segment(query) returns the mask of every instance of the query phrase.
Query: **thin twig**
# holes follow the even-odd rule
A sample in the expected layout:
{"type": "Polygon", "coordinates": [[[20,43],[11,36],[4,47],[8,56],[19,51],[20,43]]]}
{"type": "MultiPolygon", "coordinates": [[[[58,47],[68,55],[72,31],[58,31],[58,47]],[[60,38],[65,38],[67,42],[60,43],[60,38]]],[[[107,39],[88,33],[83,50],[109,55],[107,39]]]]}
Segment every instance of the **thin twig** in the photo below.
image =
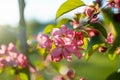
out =
{"type": "Polygon", "coordinates": [[[75,29],[75,30],[80,29],[85,26],[89,23],[90,23],[92,19],[100,13],[101,12],[96,12],[98,13],[93,14],[85,23],[81,25],[76,28],[75,29]]]}

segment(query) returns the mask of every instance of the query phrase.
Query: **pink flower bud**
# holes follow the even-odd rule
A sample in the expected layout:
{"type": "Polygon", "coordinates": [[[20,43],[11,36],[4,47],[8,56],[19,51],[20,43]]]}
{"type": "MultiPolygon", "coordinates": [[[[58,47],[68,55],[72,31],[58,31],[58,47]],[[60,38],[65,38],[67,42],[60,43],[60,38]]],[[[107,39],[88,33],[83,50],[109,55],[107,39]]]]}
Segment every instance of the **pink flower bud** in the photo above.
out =
{"type": "Polygon", "coordinates": [[[113,34],[111,32],[109,33],[108,34],[107,40],[106,38],[105,40],[106,42],[111,45],[113,44],[114,38],[113,34]]]}
{"type": "Polygon", "coordinates": [[[63,76],[59,75],[57,76],[56,76],[52,79],[55,80],[65,80],[63,76]]]}
{"type": "Polygon", "coordinates": [[[120,55],[120,47],[118,47],[116,51],[117,54],[120,55]]]}
{"type": "Polygon", "coordinates": [[[48,35],[44,34],[38,34],[37,39],[39,46],[43,48],[47,48],[50,49],[51,47],[51,42],[52,44],[51,40],[50,40],[48,35]]]}
{"type": "Polygon", "coordinates": [[[73,79],[75,77],[75,73],[71,70],[68,70],[66,75],[71,79],[73,79]]]}
{"type": "Polygon", "coordinates": [[[7,46],[5,45],[1,45],[0,54],[5,54],[7,50],[7,46]]]}
{"type": "Polygon", "coordinates": [[[78,80],[87,80],[83,77],[78,80]]]}
{"type": "Polygon", "coordinates": [[[85,31],[87,31],[89,36],[92,37],[98,35],[99,35],[99,31],[98,31],[95,29],[89,28],[85,28],[85,31]]]}
{"type": "Polygon", "coordinates": [[[106,51],[107,49],[107,47],[102,46],[100,47],[99,47],[98,51],[102,53],[106,51]]]}

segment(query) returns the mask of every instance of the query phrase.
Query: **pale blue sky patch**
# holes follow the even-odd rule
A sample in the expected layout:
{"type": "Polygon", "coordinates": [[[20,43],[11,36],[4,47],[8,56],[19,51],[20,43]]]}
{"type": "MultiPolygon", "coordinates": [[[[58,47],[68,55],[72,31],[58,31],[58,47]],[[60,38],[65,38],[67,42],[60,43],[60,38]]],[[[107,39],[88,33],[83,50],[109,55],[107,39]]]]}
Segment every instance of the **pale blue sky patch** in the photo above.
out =
{"type": "MultiPolygon", "coordinates": [[[[32,19],[33,19],[43,22],[47,22],[51,20],[55,20],[55,15],[57,10],[62,3],[66,1],[67,0],[26,0],[25,16],[25,19],[28,21],[32,19]]],[[[0,0],[0,25],[4,25],[6,24],[13,25],[18,23],[19,19],[19,13],[18,4],[18,0],[0,0]]],[[[92,1],[93,0],[82,0],[85,1],[86,4],[92,1]]],[[[79,12],[79,9],[77,9],[77,10],[74,11],[77,12],[75,11],[79,12]]],[[[71,13],[70,14],[71,16],[71,13]]]]}

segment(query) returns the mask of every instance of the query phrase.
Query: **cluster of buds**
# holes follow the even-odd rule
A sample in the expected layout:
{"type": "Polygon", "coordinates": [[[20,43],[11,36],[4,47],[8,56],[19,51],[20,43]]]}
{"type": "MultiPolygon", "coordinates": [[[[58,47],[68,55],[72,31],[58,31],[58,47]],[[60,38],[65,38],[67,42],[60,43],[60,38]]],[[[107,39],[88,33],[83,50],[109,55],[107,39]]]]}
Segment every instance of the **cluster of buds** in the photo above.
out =
{"type": "Polygon", "coordinates": [[[84,37],[82,33],[83,32],[76,32],[72,30],[67,28],[66,25],[62,25],[60,29],[58,28],[54,28],[51,33],[51,34],[50,38],[48,35],[44,34],[38,34],[37,39],[39,46],[43,48],[47,48],[47,49],[51,54],[51,59],[56,62],[60,61],[63,57],[69,61],[72,59],[71,53],[72,54],[73,54],[78,57],[79,60],[82,56],[81,51],[82,50],[84,49],[80,48],[80,45],[81,47],[84,43],[83,41],[84,37]],[[54,44],[54,49],[53,47],[54,44]]]}
{"type": "MultiPolygon", "coordinates": [[[[58,75],[53,78],[53,80],[74,80],[76,77],[75,72],[73,70],[69,69],[64,75],[58,75]]],[[[86,78],[82,77],[81,77],[77,80],[86,80],[86,78]]]]}
{"type": "Polygon", "coordinates": [[[116,7],[120,13],[120,0],[108,0],[108,7],[116,7]]]}
{"type": "Polygon", "coordinates": [[[64,75],[58,75],[53,78],[53,80],[73,80],[75,77],[75,72],[74,71],[69,69],[64,75]]]}
{"type": "Polygon", "coordinates": [[[17,67],[20,66],[23,68],[28,66],[28,64],[27,57],[23,54],[18,52],[14,44],[12,43],[11,42],[8,46],[4,45],[1,45],[0,54],[0,67],[9,66],[17,67]]]}
{"type": "MultiPolygon", "coordinates": [[[[106,39],[105,38],[105,42],[111,46],[113,45],[114,40],[114,36],[112,32],[111,32],[109,33],[108,34],[108,35],[106,39]]],[[[101,54],[102,53],[106,52],[108,48],[104,46],[100,46],[98,50],[101,54]]]]}
{"type": "Polygon", "coordinates": [[[91,22],[94,22],[98,20],[98,19],[97,15],[93,16],[95,14],[99,11],[97,10],[95,5],[89,5],[91,6],[86,6],[85,11],[84,11],[86,15],[86,16],[89,20],[92,16],[91,22]]]}

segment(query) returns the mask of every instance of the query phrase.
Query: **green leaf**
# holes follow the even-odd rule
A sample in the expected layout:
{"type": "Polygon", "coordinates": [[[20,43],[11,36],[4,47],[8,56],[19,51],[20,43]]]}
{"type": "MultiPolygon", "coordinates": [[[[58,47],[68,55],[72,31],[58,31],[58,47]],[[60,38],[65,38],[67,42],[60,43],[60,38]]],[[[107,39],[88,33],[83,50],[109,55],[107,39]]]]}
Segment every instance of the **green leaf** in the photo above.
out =
{"type": "Polygon", "coordinates": [[[114,54],[115,51],[118,46],[119,46],[120,42],[120,25],[119,27],[120,24],[118,20],[117,22],[114,18],[114,14],[112,10],[110,9],[105,9],[101,12],[103,13],[104,20],[106,24],[105,25],[111,24],[108,26],[107,27],[107,28],[113,30],[110,32],[113,32],[114,36],[114,41],[112,47],[110,47],[107,51],[107,53],[112,54],[114,54]]]}
{"type": "Polygon", "coordinates": [[[38,52],[43,56],[43,59],[46,59],[47,55],[49,54],[46,50],[46,48],[38,48],[38,52]]]}
{"type": "Polygon", "coordinates": [[[14,70],[10,67],[7,67],[3,68],[3,70],[0,74],[0,80],[14,80],[14,70]]]}
{"type": "Polygon", "coordinates": [[[67,18],[64,18],[58,22],[56,26],[58,28],[62,27],[61,26],[61,25],[66,24],[70,21],[71,21],[71,20],[67,18]]]}
{"type": "Polygon", "coordinates": [[[92,27],[95,29],[99,30],[104,37],[107,38],[107,32],[103,26],[101,25],[103,24],[95,23],[91,23],[89,24],[91,28],[92,27]]]}
{"type": "Polygon", "coordinates": [[[19,73],[20,79],[23,80],[28,80],[27,74],[23,73],[19,73]]]}
{"type": "Polygon", "coordinates": [[[87,49],[86,52],[86,60],[87,60],[91,57],[89,56],[93,56],[92,55],[98,48],[100,43],[101,45],[104,41],[104,39],[101,35],[97,35],[97,36],[92,37],[88,43],[87,49]]]}
{"type": "Polygon", "coordinates": [[[82,6],[86,5],[82,2],[84,1],[78,0],[68,0],[62,4],[59,8],[56,13],[56,20],[58,18],[62,15],[72,10],[81,6],[82,6]]]}
{"type": "Polygon", "coordinates": [[[58,72],[59,72],[61,65],[60,63],[52,62],[51,61],[51,65],[57,73],[58,72]]]}
{"type": "Polygon", "coordinates": [[[99,35],[92,37],[88,43],[87,51],[88,51],[96,44],[100,44],[104,42],[104,38],[100,35],[99,35]]]}
{"type": "Polygon", "coordinates": [[[86,54],[86,60],[89,60],[90,56],[92,56],[92,54],[99,48],[99,44],[98,46],[97,44],[93,46],[86,54]]]}
{"type": "MultiPolygon", "coordinates": [[[[104,18],[105,25],[108,24],[108,25],[112,22],[110,21],[113,21],[113,13],[111,9],[112,8],[105,8],[103,9],[102,10],[102,14],[104,18]]],[[[108,26],[108,27],[109,27],[110,26],[108,26]]]]}
{"type": "Polygon", "coordinates": [[[110,60],[114,60],[116,58],[117,54],[115,53],[111,54],[108,54],[108,56],[110,60]]]}
{"type": "Polygon", "coordinates": [[[48,34],[53,30],[51,29],[55,28],[55,25],[51,24],[50,24],[46,26],[43,32],[46,34],[48,34]]]}
{"type": "Polygon", "coordinates": [[[22,80],[30,80],[30,72],[28,67],[20,69],[18,69],[18,74],[21,79],[22,80]]]}

